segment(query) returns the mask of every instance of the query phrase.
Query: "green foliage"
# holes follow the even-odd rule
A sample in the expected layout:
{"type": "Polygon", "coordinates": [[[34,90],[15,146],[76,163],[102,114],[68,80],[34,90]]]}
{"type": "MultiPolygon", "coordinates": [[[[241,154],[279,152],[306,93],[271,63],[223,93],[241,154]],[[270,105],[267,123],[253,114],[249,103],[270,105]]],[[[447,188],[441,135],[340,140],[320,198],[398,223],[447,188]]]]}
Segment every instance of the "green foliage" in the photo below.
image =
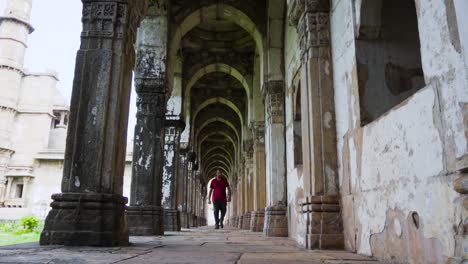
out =
{"type": "Polygon", "coordinates": [[[21,228],[19,222],[15,221],[7,221],[9,222],[4,222],[0,223],[0,232],[3,233],[13,233],[21,228]]]}
{"type": "MultiPolygon", "coordinates": [[[[21,220],[21,225],[23,226],[23,230],[25,230],[27,234],[28,233],[33,232],[34,229],[38,226],[39,222],[34,216],[29,216],[31,217],[23,217],[21,220]]],[[[20,231],[19,229],[18,231],[20,231]]]]}
{"type": "Polygon", "coordinates": [[[24,217],[23,219],[14,221],[0,221],[0,246],[16,244],[29,242],[38,241],[42,230],[44,225],[44,221],[39,221],[34,217],[24,217]]]}

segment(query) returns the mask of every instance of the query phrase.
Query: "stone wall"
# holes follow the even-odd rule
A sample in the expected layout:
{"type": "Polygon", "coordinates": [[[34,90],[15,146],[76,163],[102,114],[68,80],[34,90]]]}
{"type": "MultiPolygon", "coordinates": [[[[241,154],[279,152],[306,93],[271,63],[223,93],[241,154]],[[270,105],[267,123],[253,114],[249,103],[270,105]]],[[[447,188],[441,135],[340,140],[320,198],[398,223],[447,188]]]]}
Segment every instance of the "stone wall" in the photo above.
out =
{"type": "Polygon", "coordinates": [[[461,53],[450,37],[450,26],[448,22],[448,0],[416,1],[416,5],[421,47],[422,65],[426,86],[376,120],[362,127],[359,100],[360,94],[356,58],[356,19],[362,19],[363,14],[356,14],[362,1],[357,1],[354,7],[351,1],[334,0],[332,11],[332,37],[339,169],[346,249],[360,253],[398,262],[425,263],[445,263],[446,259],[460,256],[460,245],[456,245],[457,227],[462,221],[463,208],[456,202],[460,196],[452,189],[458,164],[467,158],[468,148],[462,110],[468,99],[466,72],[461,53]]]}

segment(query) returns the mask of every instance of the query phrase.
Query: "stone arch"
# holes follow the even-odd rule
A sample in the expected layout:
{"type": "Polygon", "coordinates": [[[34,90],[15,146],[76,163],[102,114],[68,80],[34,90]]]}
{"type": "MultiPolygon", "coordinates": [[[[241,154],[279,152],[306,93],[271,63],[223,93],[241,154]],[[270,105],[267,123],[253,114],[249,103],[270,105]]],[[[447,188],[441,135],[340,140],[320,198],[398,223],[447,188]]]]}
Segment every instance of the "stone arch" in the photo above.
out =
{"type": "MultiPolygon", "coordinates": [[[[186,17],[184,19],[175,29],[169,44],[168,67],[168,76],[172,76],[173,64],[181,43],[182,39],[187,33],[198,25],[205,21],[220,20],[226,20],[236,24],[249,33],[252,37],[261,56],[262,65],[265,58],[263,50],[264,50],[263,38],[261,32],[251,18],[244,12],[230,5],[219,3],[200,8],[194,11],[186,17]]],[[[172,88],[171,83],[170,86],[172,88]]]]}
{"type": "Polygon", "coordinates": [[[209,158],[213,160],[207,160],[210,162],[204,164],[203,167],[205,169],[209,168],[210,166],[217,162],[221,163],[228,167],[232,167],[232,166],[226,158],[220,154],[216,154],[209,158]],[[218,159],[213,159],[216,157],[218,159]],[[222,159],[219,158],[224,158],[222,159]]]}
{"type": "Polygon", "coordinates": [[[231,101],[227,99],[220,97],[214,97],[216,98],[211,98],[205,101],[201,104],[198,107],[194,113],[192,119],[195,120],[199,112],[206,107],[210,105],[218,103],[223,104],[227,106],[233,110],[238,116],[242,127],[244,124],[244,119],[242,114],[238,107],[231,101]]]}
{"type": "Polygon", "coordinates": [[[220,152],[216,152],[211,154],[209,155],[211,156],[206,157],[205,160],[208,161],[218,157],[220,158],[231,167],[234,165],[234,162],[228,158],[225,154],[225,153],[220,152]]]}
{"type": "Polygon", "coordinates": [[[213,151],[218,150],[218,149],[224,152],[228,155],[231,160],[234,160],[232,155],[231,154],[231,153],[221,146],[217,145],[215,146],[214,146],[207,150],[203,156],[201,156],[201,159],[204,160],[207,156],[208,155],[213,151]]]}
{"type": "Polygon", "coordinates": [[[219,168],[223,170],[225,174],[226,177],[229,178],[230,178],[229,175],[230,170],[227,168],[225,168],[221,166],[214,166],[210,168],[206,173],[207,175],[211,175],[213,171],[217,170],[219,168]]]}
{"type": "Polygon", "coordinates": [[[239,131],[237,129],[233,124],[233,123],[226,119],[217,117],[214,117],[207,120],[197,129],[195,133],[195,137],[193,137],[195,141],[195,146],[197,142],[196,140],[198,139],[200,133],[203,129],[204,128],[210,124],[215,122],[219,122],[224,124],[230,128],[232,129],[236,136],[236,142],[241,142],[241,135],[239,135],[239,131]]]}
{"type": "MultiPolygon", "coordinates": [[[[252,103],[251,88],[248,81],[240,71],[229,65],[221,63],[213,63],[205,66],[198,70],[189,80],[187,84],[184,92],[185,96],[185,100],[183,100],[183,112],[185,113],[186,127],[182,137],[187,139],[192,125],[191,121],[195,119],[196,115],[202,108],[196,111],[193,118],[192,118],[190,113],[191,109],[191,90],[198,80],[209,73],[220,72],[228,74],[239,81],[244,88],[246,93],[247,105],[247,115],[248,117],[253,105],[252,103]]],[[[223,103],[229,107],[238,114],[242,125],[244,124],[244,119],[241,111],[233,103],[226,99],[218,101],[221,103],[223,103]]]]}
{"type": "MultiPolygon", "coordinates": [[[[200,150],[201,148],[201,144],[209,137],[215,135],[222,135],[228,139],[231,143],[233,146],[234,152],[237,152],[237,144],[232,137],[228,133],[221,131],[217,131],[204,135],[204,137],[203,138],[199,140],[199,143],[197,147],[197,150],[200,150]]],[[[232,156],[229,157],[233,160],[234,160],[232,156]]]]}

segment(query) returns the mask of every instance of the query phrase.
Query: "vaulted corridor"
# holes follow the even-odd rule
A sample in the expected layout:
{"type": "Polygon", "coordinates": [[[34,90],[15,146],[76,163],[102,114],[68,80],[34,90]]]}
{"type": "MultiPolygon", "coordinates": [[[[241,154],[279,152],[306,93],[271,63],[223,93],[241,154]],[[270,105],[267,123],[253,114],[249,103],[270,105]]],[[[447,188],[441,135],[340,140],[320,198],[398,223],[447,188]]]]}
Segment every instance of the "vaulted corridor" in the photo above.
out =
{"type": "MultiPolygon", "coordinates": [[[[468,255],[468,31],[458,30],[468,23],[468,2],[452,0],[148,0],[81,0],[83,4],[81,45],[77,54],[61,188],[54,194],[40,239],[41,248],[0,250],[7,261],[53,261],[62,258],[77,262],[95,257],[96,261],[133,263],[159,259],[172,263],[356,263],[369,261],[344,252],[322,252],[302,250],[346,250],[393,263],[461,263],[468,255]],[[231,230],[192,229],[206,226],[212,216],[208,202],[209,183],[217,170],[221,170],[233,188],[224,224],[231,230]],[[136,118],[131,169],[125,169],[130,95],[133,88],[136,94],[136,118]],[[66,248],[61,245],[105,248],[66,248]]],[[[23,76],[19,62],[25,47],[21,40],[27,36],[30,0],[9,1],[7,14],[0,23],[8,34],[0,39],[12,51],[0,63],[4,78],[14,84],[23,76]]],[[[16,104],[17,90],[2,87],[7,99],[0,102],[0,117],[5,116],[5,127],[11,127],[20,109],[16,104]]],[[[9,161],[14,150],[1,142],[0,172],[10,167],[31,165],[22,159],[9,161]]],[[[0,192],[11,193],[12,183],[4,180],[0,192]]],[[[25,188],[33,174],[29,168],[22,182],[25,188]]],[[[15,130],[1,130],[0,139],[9,137],[15,130]]]]}

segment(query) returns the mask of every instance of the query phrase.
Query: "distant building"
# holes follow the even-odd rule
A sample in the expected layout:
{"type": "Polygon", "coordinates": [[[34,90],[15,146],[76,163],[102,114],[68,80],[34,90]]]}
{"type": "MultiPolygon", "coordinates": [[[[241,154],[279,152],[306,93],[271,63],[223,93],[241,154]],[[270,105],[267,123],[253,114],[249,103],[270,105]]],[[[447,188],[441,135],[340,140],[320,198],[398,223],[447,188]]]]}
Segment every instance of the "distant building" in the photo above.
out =
{"type": "MultiPolygon", "coordinates": [[[[29,72],[23,67],[28,35],[35,31],[30,23],[31,0],[8,1],[4,14],[0,19],[0,219],[16,219],[26,215],[34,215],[40,218],[45,218],[50,207],[51,194],[60,192],[65,145],[69,113],[69,101],[59,93],[56,86],[58,79],[56,72],[35,73],[29,72]]],[[[130,165],[131,159],[129,155],[126,171],[126,175],[130,175],[130,165]]],[[[128,194],[129,182],[125,189],[128,194]]]]}

